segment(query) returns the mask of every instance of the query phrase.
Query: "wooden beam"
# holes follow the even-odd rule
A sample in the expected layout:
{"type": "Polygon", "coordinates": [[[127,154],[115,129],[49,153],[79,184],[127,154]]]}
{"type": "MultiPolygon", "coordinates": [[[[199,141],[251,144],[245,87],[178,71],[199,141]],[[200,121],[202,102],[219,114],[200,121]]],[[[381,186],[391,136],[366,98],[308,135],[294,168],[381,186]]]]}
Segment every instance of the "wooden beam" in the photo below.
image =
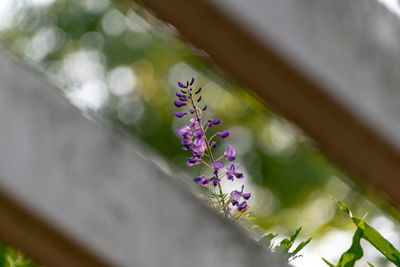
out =
{"type": "MultiPolygon", "coordinates": [[[[256,93],[269,105],[305,130],[311,137],[317,141],[326,152],[366,182],[389,195],[398,205],[400,201],[400,156],[399,151],[376,131],[366,124],[347,107],[327,92],[328,83],[321,82],[317,83],[314,78],[301,69],[301,62],[293,64],[286,59],[291,56],[280,54],[275,44],[265,42],[255,37],[253,29],[234,16],[229,16],[214,4],[217,1],[195,0],[188,1],[184,0],[140,0],[143,4],[155,12],[157,16],[175,26],[186,39],[208,53],[214,61],[241,83],[256,93]]],[[[223,1],[220,6],[225,4],[225,9],[230,10],[229,2],[235,3],[238,1],[223,1]]],[[[304,8],[306,9],[314,4],[303,1],[304,8]]],[[[241,9],[243,13],[256,6],[241,9]]],[[[276,28],[279,28],[281,21],[276,21],[276,28]]],[[[386,10],[387,16],[394,16],[386,10]]],[[[381,12],[376,1],[377,11],[381,12]]],[[[249,4],[243,1],[242,6],[249,4]]],[[[282,15],[282,20],[288,19],[282,15]]],[[[360,4],[357,8],[365,6],[360,4]]],[[[273,5],[273,1],[268,1],[273,5]]]]}
{"type": "Polygon", "coordinates": [[[101,260],[79,244],[46,223],[35,215],[23,208],[9,197],[5,192],[0,192],[0,235],[1,241],[20,249],[27,255],[35,259],[37,262],[46,266],[56,266],[65,267],[78,266],[82,267],[89,266],[109,266],[103,259],[101,260]]]}

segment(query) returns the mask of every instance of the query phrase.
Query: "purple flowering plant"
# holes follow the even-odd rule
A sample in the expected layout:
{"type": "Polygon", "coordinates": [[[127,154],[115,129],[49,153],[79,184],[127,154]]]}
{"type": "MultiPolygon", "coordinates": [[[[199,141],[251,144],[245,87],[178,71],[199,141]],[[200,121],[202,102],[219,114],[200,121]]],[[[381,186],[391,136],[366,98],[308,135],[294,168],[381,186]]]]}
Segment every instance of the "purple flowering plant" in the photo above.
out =
{"type": "Polygon", "coordinates": [[[176,133],[182,138],[181,142],[183,150],[191,151],[192,155],[187,159],[186,163],[188,166],[201,165],[207,166],[210,170],[210,174],[197,176],[193,180],[195,183],[205,187],[211,186],[217,189],[216,192],[209,190],[209,194],[211,202],[215,208],[221,212],[224,216],[229,217],[235,220],[246,217],[249,208],[247,202],[251,197],[251,193],[244,191],[244,185],[242,185],[241,190],[236,190],[227,193],[223,192],[221,184],[221,179],[226,179],[231,181],[244,179],[243,173],[239,171],[241,164],[235,164],[235,150],[233,146],[228,144],[223,154],[219,156],[214,155],[214,151],[219,140],[228,138],[230,135],[230,130],[220,131],[213,131],[216,125],[221,123],[220,119],[205,118],[204,114],[207,109],[207,105],[202,105],[201,86],[194,90],[194,77],[190,81],[182,82],[178,82],[179,90],[176,94],[177,99],[174,100],[174,105],[180,110],[173,113],[177,118],[188,118],[188,124],[176,130],[176,133]]]}
{"type": "MultiPolygon", "coordinates": [[[[187,166],[204,165],[210,169],[209,175],[200,175],[193,178],[194,182],[208,189],[209,195],[209,203],[224,216],[240,223],[245,223],[251,228],[256,227],[248,222],[254,219],[249,216],[249,207],[247,202],[252,196],[251,192],[246,192],[243,184],[240,189],[225,193],[220,183],[224,178],[230,181],[241,180],[245,177],[240,170],[241,163],[235,163],[236,157],[236,153],[234,147],[228,143],[222,155],[217,156],[213,153],[219,140],[228,138],[230,135],[230,130],[218,131],[214,131],[216,125],[220,124],[222,120],[202,117],[207,109],[207,105],[202,105],[201,86],[194,90],[194,77],[190,81],[182,82],[178,82],[179,90],[176,94],[177,99],[174,100],[174,105],[180,110],[173,113],[177,118],[188,118],[188,124],[176,130],[176,132],[181,138],[182,149],[191,152],[191,156],[187,158],[186,162],[187,166]]],[[[274,245],[272,241],[278,234],[269,234],[262,237],[260,242],[274,251],[278,251],[290,261],[301,255],[296,254],[311,241],[311,238],[306,241],[301,242],[291,253],[289,251],[302,228],[298,228],[295,233],[288,238],[282,240],[278,245],[274,245]]]]}

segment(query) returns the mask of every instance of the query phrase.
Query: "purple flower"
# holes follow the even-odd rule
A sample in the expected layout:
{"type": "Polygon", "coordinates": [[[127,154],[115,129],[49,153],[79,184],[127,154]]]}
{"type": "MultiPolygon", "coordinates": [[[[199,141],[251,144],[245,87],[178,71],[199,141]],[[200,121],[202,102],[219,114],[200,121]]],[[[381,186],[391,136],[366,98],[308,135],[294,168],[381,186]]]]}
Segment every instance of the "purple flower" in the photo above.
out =
{"type": "MultiPolygon", "coordinates": [[[[244,194],[243,192],[244,186],[243,184],[240,192],[236,190],[232,191],[230,196],[232,196],[232,200],[231,202],[233,206],[234,206],[238,205],[241,197],[242,197],[246,200],[247,200],[251,197],[251,193],[248,193],[244,194]]],[[[246,207],[247,209],[247,205],[246,203],[246,207]]]]}
{"type": "Polygon", "coordinates": [[[245,200],[247,200],[251,197],[251,193],[247,193],[242,195],[245,200]]]}
{"type": "Polygon", "coordinates": [[[193,149],[192,147],[193,153],[196,157],[201,158],[204,154],[204,152],[206,148],[206,143],[204,138],[197,139],[197,137],[193,143],[193,149]]]}
{"type": "Polygon", "coordinates": [[[234,180],[234,176],[238,179],[240,179],[244,177],[243,174],[236,171],[240,166],[240,164],[238,164],[236,168],[234,165],[235,164],[231,164],[226,170],[227,179],[232,181],[234,180]]]}
{"type": "Polygon", "coordinates": [[[202,186],[206,186],[212,182],[213,181],[209,178],[205,178],[202,182],[201,184],[202,186]]]}
{"type": "Polygon", "coordinates": [[[185,103],[183,103],[177,100],[174,100],[174,105],[179,108],[188,105],[185,103]]]}
{"type": "Polygon", "coordinates": [[[216,134],[217,136],[223,138],[227,138],[230,134],[230,130],[225,130],[227,131],[219,132],[216,134]]]}
{"type": "Polygon", "coordinates": [[[215,148],[216,146],[216,142],[214,140],[211,144],[211,148],[215,148]]]}
{"type": "Polygon", "coordinates": [[[190,126],[193,131],[198,130],[202,129],[201,128],[199,121],[199,119],[197,118],[194,118],[190,119],[190,126]]]}
{"type": "Polygon", "coordinates": [[[186,114],[187,116],[187,112],[174,112],[174,115],[179,118],[181,118],[185,116],[186,114]]]}
{"type": "Polygon", "coordinates": [[[228,145],[227,148],[224,153],[224,157],[228,160],[230,161],[234,161],[235,159],[235,152],[234,148],[230,145],[228,145]]]}
{"type": "Polygon", "coordinates": [[[207,105],[205,105],[202,109],[202,111],[205,111],[207,109],[207,105]]]}
{"type": "Polygon", "coordinates": [[[181,96],[183,97],[179,97],[179,100],[184,102],[188,100],[188,96],[181,96]]]}
{"type": "Polygon", "coordinates": [[[219,184],[221,180],[215,176],[214,177],[206,178],[203,180],[202,180],[201,184],[204,186],[206,186],[211,183],[212,183],[215,188],[218,184],[219,184]]]}
{"type": "Polygon", "coordinates": [[[247,203],[245,202],[247,201],[243,201],[242,203],[238,205],[238,211],[240,212],[246,210],[248,207],[247,203]]]}
{"type": "Polygon", "coordinates": [[[197,176],[193,178],[193,181],[198,184],[200,184],[204,181],[205,177],[206,176],[197,176]]]}
{"type": "MultiPolygon", "coordinates": [[[[185,135],[182,139],[181,143],[187,147],[187,148],[191,149],[193,144],[192,140],[193,136],[192,137],[191,133],[189,133],[185,135]]],[[[185,150],[187,150],[186,148],[185,150]]]]}
{"type": "Polygon", "coordinates": [[[182,149],[186,151],[190,149],[191,149],[191,144],[184,144],[182,147],[182,149]]]}
{"type": "Polygon", "coordinates": [[[202,161],[197,157],[189,157],[186,162],[187,165],[189,166],[193,166],[198,164],[202,161]]]}
{"type": "Polygon", "coordinates": [[[213,169],[214,167],[214,174],[217,174],[219,169],[223,168],[224,166],[223,162],[219,160],[216,161],[215,160],[212,164],[213,169]]]}
{"type": "Polygon", "coordinates": [[[192,109],[190,109],[190,114],[194,114],[194,110],[192,109]]]}
{"type": "Polygon", "coordinates": [[[176,129],[176,133],[180,136],[183,137],[187,136],[191,134],[191,130],[189,126],[186,125],[182,127],[177,130],[176,129]]]}
{"type": "Polygon", "coordinates": [[[196,91],[195,94],[197,94],[201,92],[202,88],[203,87],[199,87],[196,91]]]}
{"type": "Polygon", "coordinates": [[[197,102],[200,102],[202,98],[202,96],[200,96],[197,100],[197,102]]]}
{"type": "Polygon", "coordinates": [[[239,205],[238,204],[240,200],[240,196],[241,198],[240,191],[239,193],[236,189],[235,191],[232,191],[231,194],[232,198],[231,202],[233,206],[239,205]]]}
{"type": "Polygon", "coordinates": [[[178,86],[182,88],[187,88],[188,86],[183,84],[182,82],[178,82],[178,86]]]}
{"type": "Polygon", "coordinates": [[[204,132],[200,129],[196,129],[193,134],[194,134],[195,137],[199,139],[205,136],[204,132]]]}
{"type": "Polygon", "coordinates": [[[221,180],[215,176],[209,179],[213,180],[212,181],[214,187],[215,187],[219,184],[221,180]]]}
{"type": "Polygon", "coordinates": [[[194,77],[192,77],[190,84],[191,85],[193,85],[194,81],[194,77]]]}
{"type": "Polygon", "coordinates": [[[220,120],[216,119],[218,120],[208,119],[208,127],[211,127],[212,125],[216,125],[220,123],[222,121],[220,120]]]}
{"type": "Polygon", "coordinates": [[[187,94],[187,91],[183,90],[181,90],[182,93],[187,94]]]}

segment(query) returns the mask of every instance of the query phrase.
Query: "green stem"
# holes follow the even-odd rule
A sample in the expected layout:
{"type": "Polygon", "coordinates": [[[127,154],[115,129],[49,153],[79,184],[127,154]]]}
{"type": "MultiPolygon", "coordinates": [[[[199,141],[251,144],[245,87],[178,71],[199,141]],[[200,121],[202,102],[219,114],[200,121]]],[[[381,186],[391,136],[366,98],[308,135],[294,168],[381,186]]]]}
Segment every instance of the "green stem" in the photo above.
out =
{"type": "MultiPolygon", "coordinates": [[[[227,207],[225,207],[225,201],[223,195],[222,189],[220,184],[218,182],[218,187],[220,198],[220,203],[221,205],[225,216],[228,217],[228,214],[227,207]]],[[[214,159],[211,148],[210,149],[208,138],[207,140],[207,136],[205,136],[206,147],[212,163],[214,162],[214,159]]],[[[200,118],[200,116],[198,112],[197,107],[194,102],[193,95],[191,95],[190,100],[191,98],[192,105],[196,114],[196,118],[200,118]]],[[[199,124],[201,128],[202,131],[205,132],[202,124],[200,120],[199,124]]],[[[217,179],[219,179],[218,174],[218,173],[215,175],[217,179]]]]}

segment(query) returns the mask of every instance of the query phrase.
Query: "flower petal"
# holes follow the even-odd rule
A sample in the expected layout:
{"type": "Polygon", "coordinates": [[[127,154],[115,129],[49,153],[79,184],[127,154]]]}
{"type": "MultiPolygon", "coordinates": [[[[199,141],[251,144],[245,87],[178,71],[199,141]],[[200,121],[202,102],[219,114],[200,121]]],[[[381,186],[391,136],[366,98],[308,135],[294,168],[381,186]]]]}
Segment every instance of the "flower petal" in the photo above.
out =
{"type": "Polygon", "coordinates": [[[186,114],[187,116],[187,112],[174,112],[174,115],[179,118],[181,118],[185,116],[186,114]]]}
{"type": "Polygon", "coordinates": [[[212,164],[212,167],[217,170],[218,170],[224,167],[224,165],[222,161],[218,160],[216,162],[215,160],[212,164]]]}
{"type": "Polygon", "coordinates": [[[231,192],[230,196],[232,196],[232,200],[231,202],[233,206],[238,205],[240,200],[240,192],[239,192],[236,190],[235,190],[231,192]]]}
{"type": "Polygon", "coordinates": [[[174,100],[174,104],[176,107],[180,107],[179,108],[188,105],[185,103],[183,103],[177,100],[174,100]]]}
{"type": "Polygon", "coordinates": [[[238,205],[238,211],[243,211],[247,209],[248,207],[247,203],[245,201],[243,202],[242,203],[238,205]]]}
{"type": "Polygon", "coordinates": [[[184,85],[182,82],[178,82],[178,86],[182,88],[186,88],[189,86],[184,85]]]}
{"type": "Polygon", "coordinates": [[[221,180],[218,178],[214,176],[214,177],[211,178],[214,188],[215,187],[219,184],[221,180]]]}
{"type": "Polygon", "coordinates": [[[230,145],[228,145],[227,148],[224,153],[224,157],[228,160],[230,161],[234,161],[235,159],[235,152],[234,148],[230,145]]]}
{"type": "Polygon", "coordinates": [[[215,161],[211,164],[214,169],[214,174],[217,174],[219,169],[223,168],[224,166],[223,162],[219,160],[218,160],[216,161],[215,161]]]}
{"type": "Polygon", "coordinates": [[[190,130],[191,130],[189,126],[186,125],[176,130],[176,132],[179,136],[184,137],[189,134],[190,134],[190,130]]]}
{"type": "Polygon", "coordinates": [[[220,132],[219,131],[216,135],[221,138],[227,138],[230,134],[230,130],[225,130],[227,131],[220,132]]]}
{"type": "Polygon", "coordinates": [[[205,177],[203,176],[197,176],[193,178],[193,181],[198,184],[202,183],[204,181],[205,177]]]}
{"type": "Polygon", "coordinates": [[[206,186],[212,182],[212,179],[210,178],[206,178],[202,181],[202,185],[205,186],[206,186]]]}
{"type": "Polygon", "coordinates": [[[245,193],[247,194],[243,194],[243,198],[246,200],[247,200],[251,197],[251,193],[245,193]]]}
{"type": "Polygon", "coordinates": [[[196,157],[191,157],[187,159],[186,163],[188,166],[192,166],[196,165],[200,163],[200,159],[196,157]]]}

